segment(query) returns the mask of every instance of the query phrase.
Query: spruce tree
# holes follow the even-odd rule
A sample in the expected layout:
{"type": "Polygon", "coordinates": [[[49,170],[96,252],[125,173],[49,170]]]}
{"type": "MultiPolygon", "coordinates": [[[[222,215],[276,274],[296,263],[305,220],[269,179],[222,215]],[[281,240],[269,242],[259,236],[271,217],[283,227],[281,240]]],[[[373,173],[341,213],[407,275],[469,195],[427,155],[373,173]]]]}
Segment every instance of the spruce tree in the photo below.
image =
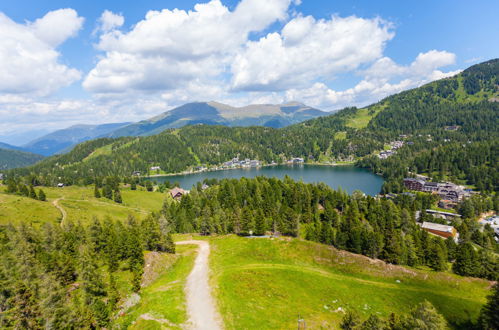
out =
{"type": "Polygon", "coordinates": [[[43,190],[41,188],[38,193],[38,199],[41,201],[46,201],[46,196],[43,190]]]}
{"type": "Polygon", "coordinates": [[[447,329],[447,323],[445,319],[436,309],[430,302],[424,301],[416,306],[411,312],[403,321],[404,328],[409,329],[415,329],[438,330],[447,329]]]}
{"type": "Polygon", "coordinates": [[[29,191],[29,197],[33,199],[38,199],[35,191],[33,186],[31,185],[30,184],[29,191]]]}
{"type": "Polygon", "coordinates": [[[492,292],[487,298],[487,302],[482,308],[480,315],[479,322],[479,326],[486,330],[490,330],[499,329],[499,282],[496,282],[492,288],[492,292]]]}
{"type": "Polygon", "coordinates": [[[340,323],[340,328],[344,330],[353,330],[357,328],[360,323],[361,323],[360,318],[357,313],[350,311],[348,311],[343,318],[341,324],[340,323]]]}
{"type": "Polygon", "coordinates": [[[97,184],[96,184],[94,188],[94,197],[97,198],[101,198],[101,195],[98,187],[97,184]]]}
{"type": "Polygon", "coordinates": [[[114,201],[117,203],[122,203],[122,199],[120,191],[117,188],[114,192],[114,201]]]}
{"type": "Polygon", "coordinates": [[[135,181],[134,180],[131,184],[131,190],[136,190],[137,188],[135,181]]]}
{"type": "Polygon", "coordinates": [[[382,330],[386,329],[386,324],[381,318],[374,314],[371,314],[369,318],[361,324],[360,330],[382,330]]]}
{"type": "Polygon", "coordinates": [[[456,274],[464,276],[475,276],[479,273],[478,256],[472,244],[468,242],[465,242],[458,245],[456,256],[456,260],[453,265],[453,270],[456,274]]]}
{"type": "Polygon", "coordinates": [[[113,198],[113,193],[112,188],[108,185],[106,184],[103,188],[103,190],[102,195],[106,198],[112,200],[113,198]]]}

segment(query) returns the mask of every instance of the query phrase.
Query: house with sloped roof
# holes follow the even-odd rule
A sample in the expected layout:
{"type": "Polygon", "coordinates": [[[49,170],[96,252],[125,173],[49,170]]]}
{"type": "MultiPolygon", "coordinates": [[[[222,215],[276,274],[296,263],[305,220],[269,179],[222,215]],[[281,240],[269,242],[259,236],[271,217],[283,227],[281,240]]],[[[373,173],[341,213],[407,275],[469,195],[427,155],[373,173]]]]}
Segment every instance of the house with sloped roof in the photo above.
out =
{"type": "Polygon", "coordinates": [[[184,195],[188,193],[189,192],[179,187],[174,187],[174,188],[170,190],[170,194],[174,200],[180,200],[184,195]]]}

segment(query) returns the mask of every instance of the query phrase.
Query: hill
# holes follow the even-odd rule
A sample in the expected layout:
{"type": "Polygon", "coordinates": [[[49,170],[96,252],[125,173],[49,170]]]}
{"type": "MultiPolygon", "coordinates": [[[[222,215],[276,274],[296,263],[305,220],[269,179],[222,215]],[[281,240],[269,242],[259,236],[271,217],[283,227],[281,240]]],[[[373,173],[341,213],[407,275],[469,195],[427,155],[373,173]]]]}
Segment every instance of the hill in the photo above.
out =
{"type": "Polygon", "coordinates": [[[110,132],[115,130],[128,124],[129,123],[110,123],[112,124],[92,125],[76,125],[47,134],[28,143],[22,147],[23,150],[47,156],[55,154],[67,152],[74,146],[79,143],[106,135],[110,132]]]}
{"type": "Polygon", "coordinates": [[[327,113],[307,106],[300,103],[294,102],[278,105],[267,104],[255,105],[251,105],[243,107],[234,107],[224,104],[216,102],[196,102],[186,104],[166,112],[153,118],[129,125],[113,132],[108,135],[110,137],[133,136],[145,136],[157,134],[169,128],[177,128],[189,125],[199,124],[212,125],[237,126],[262,126],[278,128],[286,126],[313,118],[326,115],[327,113]]]}
{"type": "Polygon", "coordinates": [[[17,150],[7,149],[0,148],[0,170],[3,170],[15,168],[28,166],[33,164],[39,161],[44,158],[43,156],[27,152],[17,150]]]}
{"type": "MultiPolygon", "coordinates": [[[[33,171],[44,177],[47,183],[53,184],[57,177],[63,177],[70,183],[83,177],[114,175],[129,176],[135,171],[147,174],[151,166],[160,166],[165,173],[181,172],[201,165],[216,166],[238,155],[242,158],[258,159],[266,163],[284,161],[292,157],[302,157],[310,161],[317,161],[329,163],[347,160],[370,160],[357,165],[370,168],[377,173],[382,172],[389,182],[399,181],[415,163],[420,164],[418,171],[422,172],[438,170],[443,177],[449,176],[474,186],[480,179],[489,190],[497,189],[493,176],[477,177],[477,171],[494,175],[496,166],[493,161],[499,139],[499,102],[494,101],[499,97],[498,76],[499,60],[492,60],[474,66],[453,77],[433,82],[418,88],[394,95],[366,108],[347,108],[331,115],[310,120],[279,129],[268,127],[236,127],[197,125],[167,130],[159,134],[145,137],[126,137],[115,139],[100,139],[81,144],[68,154],[50,158],[32,168],[17,172],[21,174],[33,171]],[[475,150],[485,149],[490,158],[474,157],[474,163],[463,163],[449,164],[448,154],[431,152],[437,150],[446,150],[450,144],[466,158],[475,150]],[[400,135],[404,135],[406,144],[391,159],[381,160],[376,155],[392,142],[401,139],[400,135]],[[440,168],[427,168],[431,163],[423,157],[432,157],[441,164],[440,168]],[[457,165],[457,170],[449,171],[457,165]]],[[[216,113],[208,103],[187,105],[180,110],[184,113],[193,113],[200,107],[216,113]]],[[[162,126],[158,124],[149,124],[148,129],[135,125],[133,134],[139,134],[162,126]]],[[[401,188],[393,185],[393,191],[401,188]]]]}

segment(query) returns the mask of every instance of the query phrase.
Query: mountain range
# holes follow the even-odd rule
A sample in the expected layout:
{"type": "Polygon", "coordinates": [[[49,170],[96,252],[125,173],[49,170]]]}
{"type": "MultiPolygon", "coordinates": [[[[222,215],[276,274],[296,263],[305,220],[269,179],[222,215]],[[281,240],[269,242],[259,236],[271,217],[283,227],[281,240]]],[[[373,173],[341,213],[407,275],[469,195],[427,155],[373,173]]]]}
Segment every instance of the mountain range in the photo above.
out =
{"type": "MultiPolygon", "coordinates": [[[[387,97],[379,102],[363,108],[347,108],[330,115],[276,129],[271,127],[230,127],[219,125],[191,125],[175,129],[163,130],[179,123],[177,117],[186,118],[188,114],[211,113],[215,118],[223,117],[223,107],[213,103],[195,103],[182,106],[152,120],[129,125],[112,132],[109,136],[128,136],[116,138],[101,138],[80,144],[67,154],[51,157],[30,168],[19,170],[37,172],[47,177],[66,177],[69,181],[94,176],[127,176],[137,171],[147,173],[152,166],[159,166],[164,171],[170,173],[179,172],[203,165],[218,165],[238,155],[242,158],[258,159],[267,163],[284,161],[293,157],[298,157],[325,162],[332,162],[373,157],[373,162],[364,165],[376,171],[381,165],[376,154],[388,144],[405,136],[415,146],[404,150],[420,150],[410,157],[417,157],[424,151],[431,154],[439,151],[449,156],[448,146],[459,149],[472,142],[492,155],[497,145],[499,127],[499,59],[494,59],[471,67],[452,77],[435,81],[420,87],[387,97]]],[[[493,174],[495,164],[488,159],[478,173],[475,167],[463,166],[462,173],[455,169],[453,175],[470,176],[472,182],[488,171],[493,174]]],[[[399,176],[404,174],[411,162],[395,156],[391,172],[385,170],[386,176],[399,176]]],[[[305,106],[295,104],[280,106],[279,112],[294,107],[296,113],[305,106]]],[[[429,162],[422,159],[417,162],[422,167],[429,162]]],[[[481,160],[477,158],[476,163],[481,165],[481,160]]],[[[487,174],[489,182],[492,176],[487,174]]]]}
{"type": "Polygon", "coordinates": [[[108,137],[134,136],[147,136],[157,134],[169,128],[177,128],[189,125],[198,124],[232,126],[261,126],[277,128],[286,126],[329,114],[329,113],[313,108],[297,102],[292,102],[278,105],[272,104],[268,104],[250,105],[242,107],[236,107],[212,101],[213,102],[196,102],[183,105],[149,119],[120,128],[109,134],[108,137]]]}

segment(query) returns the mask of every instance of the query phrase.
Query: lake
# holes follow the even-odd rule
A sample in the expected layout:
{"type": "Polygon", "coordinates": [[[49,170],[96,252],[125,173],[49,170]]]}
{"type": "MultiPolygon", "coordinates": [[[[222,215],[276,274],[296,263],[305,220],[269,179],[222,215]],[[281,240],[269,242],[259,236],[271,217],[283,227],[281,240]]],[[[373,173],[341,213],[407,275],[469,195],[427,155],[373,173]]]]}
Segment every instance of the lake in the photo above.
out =
{"type": "Polygon", "coordinates": [[[332,166],[310,165],[278,165],[258,168],[245,168],[205,172],[181,175],[155,177],[150,179],[160,183],[167,181],[172,183],[178,182],[182,188],[189,189],[206,178],[210,179],[215,178],[220,180],[226,178],[230,179],[234,178],[237,179],[242,177],[251,178],[258,176],[274,177],[282,179],[286,175],[297,181],[302,180],[307,183],[315,183],[322,182],[335,189],[340,187],[350,193],[356,190],[360,190],[369,195],[375,195],[379,193],[384,180],[379,176],[367,170],[353,166],[332,166]]]}

